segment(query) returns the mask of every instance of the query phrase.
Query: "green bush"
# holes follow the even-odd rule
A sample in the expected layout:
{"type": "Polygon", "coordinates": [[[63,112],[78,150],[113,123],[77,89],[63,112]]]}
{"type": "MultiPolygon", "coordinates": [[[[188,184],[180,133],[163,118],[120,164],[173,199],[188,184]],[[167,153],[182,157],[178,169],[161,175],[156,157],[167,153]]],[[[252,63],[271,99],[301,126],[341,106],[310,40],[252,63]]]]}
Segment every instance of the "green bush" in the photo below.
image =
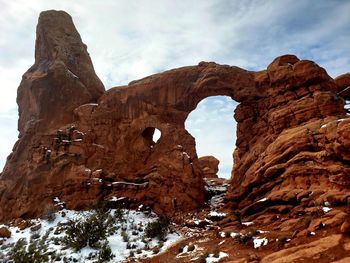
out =
{"type": "Polygon", "coordinates": [[[81,221],[77,220],[70,220],[66,228],[66,234],[63,240],[63,244],[78,251],[87,246],[88,245],[93,248],[99,248],[101,241],[106,240],[107,235],[110,233],[115,221],[109,214],[109,210],[97,210],[86,219],[81,221]]]}
{"type": "Polygon", "coordinates": [[[24,239],[19,239],[9,253],[10,257],[10,260],[14,262],[15,263],[40,263],[49,262],[49,256],[47,252],[47,246],[43,245],[37,240],[33,241],[33,239],[28,246],[27,241],[24,239]]]}
{"type": "Polygon", "coordinates": [[[101,247],[100,252],[99,250],[98,258],[96,263],[99,263],[108,262],[114,258],[114,254],[113,254],[111,249],[107,241],[105,241],[101,247]]]}
{"type": "Polygon", "coordinates": [[[157,221],[150,223],[149,223],[145,229],[145,236],[148,238],[157,238],[160,240],[164,240],[164,239],[168,233],[169,229],[169,223],[170,223],[168,219],[164,217],[160,217],[157,221]]]}

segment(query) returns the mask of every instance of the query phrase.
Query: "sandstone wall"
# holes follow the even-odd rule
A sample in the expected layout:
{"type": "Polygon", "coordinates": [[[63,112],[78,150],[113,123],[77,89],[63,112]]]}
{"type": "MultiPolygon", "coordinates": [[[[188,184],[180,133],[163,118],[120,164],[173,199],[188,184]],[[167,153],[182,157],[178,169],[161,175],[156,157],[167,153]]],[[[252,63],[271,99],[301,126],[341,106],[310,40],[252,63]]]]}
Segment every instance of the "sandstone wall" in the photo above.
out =
{"type": "Polygon", "coordinates": [[[48,11],[41,14],[37,29],[35,64],[25,73],[18,91],[20,137],[9,157],[0,179],[0,221],[13,218],[37,216],[52,208],[56,197],[65,202],[67,209],[85,209],[100,200],[108,200],[114,197],[128,197],[130,201],[147,205],[157,212],[171,215],[177,211],[188,211],[202,207],[205,203],[203,176],[195,149],[195,139],[184,129],[184,123],[188,115],[203,98],[216,95],[226,95],[240,103],[234,114],[237,124],[237,139],[231,187],[227,199],[233,207],[249,212],[259,197],[267,195],[274,202],[298,200],[325,187],[342,198],[349,187],[348,165],[349,121],[345,115],[343,98],[337,94],[341,88],[324,70],[313,62],[288,55],[277,58],[264,71],[252,72],[231,66],[202,62],[197,65],[170,70],[106,91],[95,73],[89,56],[68,14],[61,11],[48,11]],[[156,144],[152,141],[153,128],[159,129],[163,135],[156,144]]]}

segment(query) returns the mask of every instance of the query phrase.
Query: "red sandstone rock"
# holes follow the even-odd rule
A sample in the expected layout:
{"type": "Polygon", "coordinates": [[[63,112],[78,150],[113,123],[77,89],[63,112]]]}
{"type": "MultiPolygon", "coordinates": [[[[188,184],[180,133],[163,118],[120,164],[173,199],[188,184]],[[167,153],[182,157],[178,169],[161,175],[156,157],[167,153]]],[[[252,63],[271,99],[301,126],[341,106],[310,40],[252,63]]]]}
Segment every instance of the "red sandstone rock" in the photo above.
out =
{"type": "Polygon", "coordinates": [[[4,227],[0,227],[0,238],[10,238],[11,236],[11,232],[8,228],[4,227]]]}
{"type": "Polygon", "coordinates": [[[198,158],[199,165],[203,173],[204,178],[218,178],[218,175],[217,177],[218,170],[219,160],[217,159],[213,156],[205,156],[198,158]]]}
{"type": "Polygon", "coordinates": [[[53,201],[56,196],[64,202],[67,208],[84,209],[101,200],[107,200],[114,196],[123,196],[134,202],[148,205],[157,212],[170,216],[178,211],[185,212],[202,207],[206,203],[202,169],[196,153],[194,138],[184,129],[184,122],[189,114],[203,98],[215,95],[228,95],[239,103],[234,115],[237,122],[237,137],[232,182],[226,198],[232,208],[240,210],[242,217],[275,209],[278,213],[300,207],[313,207],[328,202],[343,204],[348,202],[350,184],[348,162],[350,158],[350,122],[345,113],[342,98],[336,94],[340,87],[324,70],[312,61],[300,60],[291,54],[276,58],[266,70],[254,72],[234,67],[202,62],[198,65],[175,69],[134,81],[123,87],[115,87],[103,93],[103,87],[95,73],[86,49],[69,16],[63,12],[49,11],[41,14],[37,30],[35,65],[25,73],[18,92],[20,138],[9,157],[0,179],[0,221],[19,217],[26,218],[39,215],[56,205],[53,201]],[[160,129],[162,136],[156,144],[152,139],[154,128],[160,129]]]}
{"type": "Polygon", "coordinates": [[[19,130],[21,134],[31,128],[36,132],[45,130],[73,122],[73,117],[72,113],[75,108],[85,103],[94,102],[104,93],[104,88],[102,83],[96,75],[85,44],[83,44],[79,34],[73,24],[71,17],[66,13],[62,11],[47,11],[40,14],[37,30],[37,36],[35,54],[35,63],[24,75],[21,83],[18,89],[17,101],[19,106],[19,130]]]}
{"type": "Polygon", "coordinates": [[[335,78],[335,83],[336,83],[338,87],[338,91],[339,95],[345,98],[346,99],[350,99],[350,73],[346,73],[346,74],[341,75],[335,78]]]}
{"type": "Polygon", "coordinates": [[[343,223],[341,226],[340,230],[341,232],[346,234],[350,233],[350,220],[348,217],[343,223]]]}
{"type": "Polygon", "coordinates": [[[333,235],[326,237],[310,243],[285,249],[271,254],[265,257],[261,261],[261,263],[277,263],[292,262],[296,262],[299,260],[307,262],[315,258],[319,257],[328,250],[336,248],[339,244],[341,239],[341,235],[333,235]]]}

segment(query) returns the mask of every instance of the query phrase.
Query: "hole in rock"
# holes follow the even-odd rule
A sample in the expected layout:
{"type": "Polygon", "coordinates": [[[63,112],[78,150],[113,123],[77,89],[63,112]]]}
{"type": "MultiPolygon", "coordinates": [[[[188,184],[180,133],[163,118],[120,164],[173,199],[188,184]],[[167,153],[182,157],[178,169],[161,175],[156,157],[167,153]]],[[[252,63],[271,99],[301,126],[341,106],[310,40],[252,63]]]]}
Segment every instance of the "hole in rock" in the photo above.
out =
{"type": "Polygon", "coordinates": [[[237,124],[233,116],[234,110],[238,104],[228,96],[213,96],[202,100],[197,106],[189,115],[186,120],[185,125],[186,130],[195,138],[197,154],[199,158],[203,156],[213,156],[220,161],[219,166],[218,177],[225,178],[230,178],[233,165],[233,153],[236,141],[236,128],[237,124]]]}
{"type": "Polygon", "coordinates": [[[161,131],[158,129],[154,127],[148,127],[142,132],[142,136],[151,144],[154,144],[158,142],[161,136],[161,131]]]}

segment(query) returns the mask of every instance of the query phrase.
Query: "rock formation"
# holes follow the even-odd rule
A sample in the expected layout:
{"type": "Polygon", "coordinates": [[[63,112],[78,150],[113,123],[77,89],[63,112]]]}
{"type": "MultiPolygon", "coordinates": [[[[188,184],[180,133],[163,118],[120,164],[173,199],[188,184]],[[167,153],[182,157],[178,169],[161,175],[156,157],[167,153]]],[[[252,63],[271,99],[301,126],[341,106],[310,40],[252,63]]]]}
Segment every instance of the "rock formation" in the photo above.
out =
{"type": "Polygon", "coordinates": [[[127,197],[130,202],[141,203],[169,216],[178,211],[190,211],[205,206],[204,175],[195,148],[195,140],[184,128],[185,119],[203,98],[216,95],[227,95],[239,103],[234,116],[237,122],[237,138],[231,184],[226,199],[228,209],[238,209],[243,217],[256,214],[281,204],[304,208],[327,202],[342,204],[349,202],[350,122],[345,113],[344,104],[345,92],[341,92],[349,83],[348,74],[334,81],[324,69],[311,61],[301,60],[292,55],[279,56],[264,71],[254,72],[235,67],[208,62],[202,62],[197,65],[170,70],[105,91],[93,68],[89,55],[76,30],[69,15],[61,11],[47,11],[40,15],[37,32],[35,63],[25,74],[18,90],[19,124],[20,137],[8,159],[0,180],[0,221],[41,215],[55,206],[54,200],[61,200],[69,209],[82,209],[90,206],[101,200],[109,200],[113,197],[127,197]],[[152,139],[155,128],[161,131],[162,137],[155,143],[152,139]],[[264,197],[267,202],[257,202],[264,197]]]}
{"type": "Polygon", "coordinates": [[[198,157],[199,165],[203,173],[203,177],[206,178],[218,178],[217,174],[219,169],[218,166],[220,161],[213,156],[204,156],[199,158],[198,157]]]}

